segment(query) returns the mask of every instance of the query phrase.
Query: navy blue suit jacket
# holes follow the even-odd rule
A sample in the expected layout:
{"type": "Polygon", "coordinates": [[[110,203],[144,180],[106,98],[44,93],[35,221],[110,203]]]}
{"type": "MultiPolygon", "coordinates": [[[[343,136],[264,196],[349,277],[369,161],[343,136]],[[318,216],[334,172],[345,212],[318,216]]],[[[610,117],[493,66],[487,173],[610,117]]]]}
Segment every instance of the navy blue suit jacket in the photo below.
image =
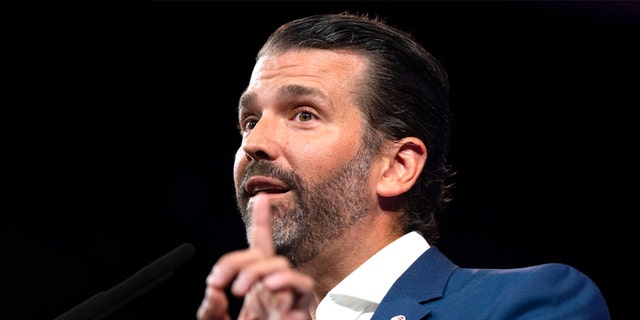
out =
{"type": "Polygon", "coordinates": [[[576,269],[565,264],[553,263],[522,268],[502,269],[478,269],[462,268],[454,264],[437,248],[432,246],[413,263],[410,267],[392,286],[373,315],[372,320],[404,319],[408,320],[431,319],[460,319],[494,319],[559,319],[563,320],[580,319],[610,319],[607,305],[599,289],[591,279],[576,269]]]}

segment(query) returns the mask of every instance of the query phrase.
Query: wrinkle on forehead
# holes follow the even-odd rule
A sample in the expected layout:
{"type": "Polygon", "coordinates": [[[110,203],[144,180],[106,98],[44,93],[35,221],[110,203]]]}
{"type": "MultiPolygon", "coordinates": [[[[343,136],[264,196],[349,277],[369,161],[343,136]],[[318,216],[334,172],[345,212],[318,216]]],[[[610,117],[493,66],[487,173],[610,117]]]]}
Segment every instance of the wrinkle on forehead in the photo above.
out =
{"type": "MultiPolygon", "coordinates": [[[[276,92],[276,96],[281,99],[294,98],[306,97],[310,97],[316,99],[324,100],[325,102],[330,103],[330,99],[325,93],[320,90],[316,88],[295,84],[287,84],[278,88],[276,92]]],[[[247,91],[241,95],[238,107],[239,110],[255,107],[257,97],[256,93],[247,91]]]]}

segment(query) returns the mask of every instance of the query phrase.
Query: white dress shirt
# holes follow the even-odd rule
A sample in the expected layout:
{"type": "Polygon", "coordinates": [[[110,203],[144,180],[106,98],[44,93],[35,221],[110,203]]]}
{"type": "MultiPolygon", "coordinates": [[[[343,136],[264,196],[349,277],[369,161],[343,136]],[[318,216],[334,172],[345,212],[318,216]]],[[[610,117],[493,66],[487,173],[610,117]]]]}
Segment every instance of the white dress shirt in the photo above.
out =
{"type": "Polygon", "coordinates": [[[357,320],[369,320],[387,292],[393,284],[410,265],[423,253],[429,248],[429,243],[417,232],[410,232],[386,246],[366,261],[338,284],[322,299],[316,310],[316,320],[346,320],[350,319],[357,320]]]}

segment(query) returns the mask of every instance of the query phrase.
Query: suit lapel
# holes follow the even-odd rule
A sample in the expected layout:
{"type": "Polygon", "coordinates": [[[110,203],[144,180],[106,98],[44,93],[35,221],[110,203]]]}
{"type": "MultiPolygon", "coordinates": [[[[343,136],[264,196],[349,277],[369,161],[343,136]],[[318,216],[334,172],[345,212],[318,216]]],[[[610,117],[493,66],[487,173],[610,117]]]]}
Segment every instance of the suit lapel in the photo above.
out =
{"type": "Polygon", "coordinates": [[[413,320],[426,319],[431,310],[427,302],[441,298],[447,282],[453,271],[459,267],[454,264],[437,248],[432,246],[416,260],[398,280],[394,284],[387,293],[376,310],[371,320],[389,320],[395,317],[395,319],[403,319],[397,316],[404,316],[406,320],[413,320]]]}

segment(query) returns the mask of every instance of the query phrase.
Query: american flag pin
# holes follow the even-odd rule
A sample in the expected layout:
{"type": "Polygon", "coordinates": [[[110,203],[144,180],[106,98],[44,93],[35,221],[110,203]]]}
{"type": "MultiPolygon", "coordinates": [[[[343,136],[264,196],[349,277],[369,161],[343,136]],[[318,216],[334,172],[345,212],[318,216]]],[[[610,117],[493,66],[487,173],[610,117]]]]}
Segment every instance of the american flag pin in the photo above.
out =
{"type": "Polygon", "coordinates": [[[393,317],[389,320],[406,320],[406,317],[403,315],[398,315],[393,317]]]}

